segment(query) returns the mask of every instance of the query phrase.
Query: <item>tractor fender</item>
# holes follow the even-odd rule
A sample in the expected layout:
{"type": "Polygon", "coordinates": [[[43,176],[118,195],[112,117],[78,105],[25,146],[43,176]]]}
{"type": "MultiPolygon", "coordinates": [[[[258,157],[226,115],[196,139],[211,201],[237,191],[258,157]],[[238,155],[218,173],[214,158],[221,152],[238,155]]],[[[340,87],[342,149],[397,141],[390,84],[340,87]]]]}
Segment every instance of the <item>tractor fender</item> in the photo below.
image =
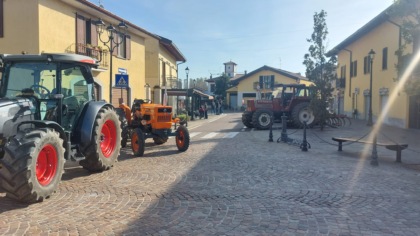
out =
{"type": "Polygon", "coordinates": [[[26,124],[31,124],[35,126],[37,128],[51,128],[58,132],[60,134],[60,138],[62,138],[64,142],[67,142],[67,137],[63,128],[57,123],[53,121],[39,120],[32,120],[30,121],[24,121],[20,123],[19,124],[17,129],[19,130],[20,126],[26,124]]]}
{"type": "Polygon", "coordinates": [[[85,151],[92,143],[92,139],[94,123],[97,115],[101,108],[108,107],[114,110],[114,107],[110,104],[104,101],[91,101],[86,104],[84,108],[74,131],[73,140],[78,143],[81,151],[85,151]]]}

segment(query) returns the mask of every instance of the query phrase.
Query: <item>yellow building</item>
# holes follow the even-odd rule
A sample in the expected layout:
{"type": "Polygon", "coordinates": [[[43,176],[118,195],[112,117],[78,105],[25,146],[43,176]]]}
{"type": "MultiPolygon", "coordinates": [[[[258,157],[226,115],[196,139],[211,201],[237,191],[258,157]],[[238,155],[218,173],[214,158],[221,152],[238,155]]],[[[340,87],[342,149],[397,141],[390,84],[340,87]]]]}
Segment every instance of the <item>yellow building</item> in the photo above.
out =
{"type": "Polygon", "coordinates": [[[256,99],[260,93],[262,98],[271,96],[273,92],[273,88],[275,84],[302,84],[311,85],[313,82],[308,81],[306,77],[301,76],[300,73],[294,73],[287,71],[267,66],[263,66],[249,73],[246,73],[237,77],[232,78],[230,82],[234,85],[227,90],[227,103],[231,108],[236,109],[243,106],[246,106],[248,100],[252,99],[256,99]]]}
{"type": "MultiPolygon", "coordinates": [[[[368,120],[369,116],[370,96],[370,92],[372,92],[371,97],[373,123],[376,122],[381,114],[384,118],[384,123],[397,127],[410,128],[420,128],[420,96],[408,96],[403,89],[397,90],[397,85],[400,80],[396,67],[400,59],[395,53],[403,42],[400,21],[389,16],[388,8],[339,44],[332,50],[328,54],[338,54],[338,62],[337,73],[340,83],[338,96],[344,107],[344,113],[355,118],[368,120]],[[369,52],[375,52],[373,59],[370,58],[369,52]],[[370,85],[372,80],[372,90],[370,85]]],[[[406,48],[406,53],[411,53],[413,49],[411,46],[406,48]]]]}
{"type": "Polygon", "coordinates": [[[20,0],[6,1],[0,0],[0,53],[15,54],[25,53],[30,54],[38,54],[42,52],[61,53],[73,53],[87,55],[100,60],[100,67],[94,71],[96,96],[100,99],[110,100],[111,94],[113,106],[118,106],[118,98],[123,97],[126,103],[130,104],[134,98],[148,98],[161,102],[162,96],[153,96],[157,93],[160,95],[162,86],[166,84],[167,79],[177,78],[176,61],[186,62],[183,55],[170,40],[161,37],[147,31],[142,28],[127,21],[103,8],[97,6],[86,0],[20,0]],[[98,35],[97,26],[98,19],[102,19],[106,27],[112,25],[118,30],[118,25],[123,23],[128,27],[126,31],[122,27],[119,31],[126,32],[126,36],[115,35],[114,40],[119,42],[111,47],[109,43],[103,44],[110,39],[106,31],[98,35]],[[128,79],[121,80],[121,74],[128,74],[128,79]],[[111,50],[113,53],[111,65],[111,50]]]}

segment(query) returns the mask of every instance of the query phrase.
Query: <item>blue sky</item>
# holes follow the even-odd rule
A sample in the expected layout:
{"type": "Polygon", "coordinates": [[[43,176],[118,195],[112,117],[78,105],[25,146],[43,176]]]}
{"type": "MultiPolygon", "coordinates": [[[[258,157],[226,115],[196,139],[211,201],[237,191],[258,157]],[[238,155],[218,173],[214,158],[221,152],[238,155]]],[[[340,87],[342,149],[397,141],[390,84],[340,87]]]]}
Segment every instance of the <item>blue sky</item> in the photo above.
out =
{"type": "Polygon", "coordinates": [[[257,0],[110,0],[89,0],[96,4],[102,3],[107,10],[152,33],[171,39],[187,59],[187,62],[179,66],[179,79],[185,79],[185,69],[188,65],[190,71],[189,78],[195,78],[216,76],[224,71],[224,63],[231,60],[237,64],[237,72],[252,71],[265,65],[293,72],[305,73],[305,67],[302,63],[304,54],[308,52],[310,44],[305,40],[310,37],[313,31],[313,14],[324,9],[327,13],[327,24],[329,32],[327,42],[327,46],[330,50],[392,4],[393,0],[257,0]]]}

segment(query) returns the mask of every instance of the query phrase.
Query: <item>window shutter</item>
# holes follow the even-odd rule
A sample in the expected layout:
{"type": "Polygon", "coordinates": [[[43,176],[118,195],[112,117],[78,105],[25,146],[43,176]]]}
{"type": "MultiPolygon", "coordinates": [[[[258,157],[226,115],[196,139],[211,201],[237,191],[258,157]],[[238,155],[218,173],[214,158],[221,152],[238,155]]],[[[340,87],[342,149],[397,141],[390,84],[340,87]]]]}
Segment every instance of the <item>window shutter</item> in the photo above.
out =
{"type": "Polygon", "coordinates": [[[272,90],[274,90],[274,75],[271,75],[270,88],[272,90]]]}
{"type": "MultiPolygon", "coordinates": [[[[118,51],[119,47],[117,46],[116,48],[113,42],[111,41],[110,43],[112,49],[113,47],[113,54],[112,55],[114,56],[118,56],[118,51]]],[[[117,37],[117,41],[119,36],[120,35],[115,35],[114,37],[117,37]]]]}
{"type": "Polygon", "coordinates": [[[367,57],[364,57],[364,74],[368,73],[367,72],[367,57]]]}
{"type": "Polygon", "coordinates": [[[131,58],[131,38],[128,34],[125,39],[126,41],[126,59],[130,60],[131,58]]]}
{"type": "Polygon", "coordinates": [[[353,66],[353,76],[356,77],[357,75],[357,61],[354,61],[353,66]]]}
{"type": "Polygon", "coordinates": [[[90,23],[91,31],[91,45],[96,46],[98,46],[98,38],[97,29],[96,31],[97,26],[94,24],[92,20],[90,21],[91,25],[90,23]]]}
{"type": "Polygon", "coordinates": [[[3,18],[4,11],[3,4],[3,0],[1,0],[0,3],[0,37],[1,39],[4,35],[4,16],[3,18]]]}
{"type": "Polygon", "coordinates": [[[350,77],[351,79],[354,75],[353,74],[353,70],[354,62],[351,62],[350,67],[350,77]]]}
{"type": "Polygon", "coordinates": [[[79,53],[85,53],[85,49],[86,39],[85,31],[86,33],[86,25],[84,17],[76,13],[76,52],[79,53]],[[79,46],[79,45],[83,45],[84,46],[79,46]]]}
{"type": "Polygon", "coordinates": [[[259,85],[260,89],[263,89],[263,76],[259,76],[259,85]]]}

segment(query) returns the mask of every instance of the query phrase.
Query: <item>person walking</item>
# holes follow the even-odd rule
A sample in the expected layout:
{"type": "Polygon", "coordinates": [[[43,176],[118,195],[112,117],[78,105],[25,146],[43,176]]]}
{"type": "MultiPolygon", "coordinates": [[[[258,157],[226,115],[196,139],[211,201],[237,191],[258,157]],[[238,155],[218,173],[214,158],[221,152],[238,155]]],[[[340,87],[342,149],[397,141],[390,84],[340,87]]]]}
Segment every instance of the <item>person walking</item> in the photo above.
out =
{"type": "Polygon", "coordinates": [[[205,102],[204,105],[204,119],[208,119],[208,109],[207,102],[205,102]]]}

